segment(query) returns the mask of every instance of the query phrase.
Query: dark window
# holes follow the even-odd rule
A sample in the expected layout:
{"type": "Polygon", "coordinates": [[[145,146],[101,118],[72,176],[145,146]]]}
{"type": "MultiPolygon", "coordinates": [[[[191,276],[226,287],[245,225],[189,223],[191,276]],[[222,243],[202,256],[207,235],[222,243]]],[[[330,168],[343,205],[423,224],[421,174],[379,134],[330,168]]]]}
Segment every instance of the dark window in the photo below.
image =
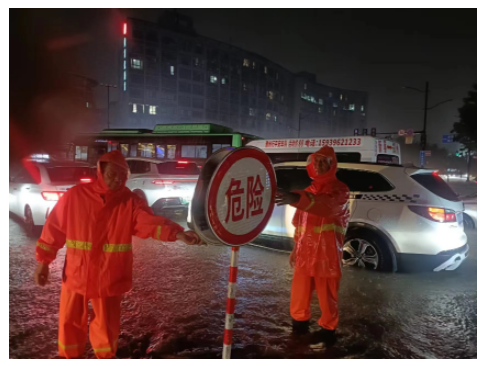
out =
{"type": "Polygon", "coordinates": [[[47,171],[50,178],[51,182],[75,182],[80,181],[80,177],[92,177],[92,170],[88,167],[53,167],[51,168],[47,168],[47,171]]]}
{"type": "Polygon", "coordinates": [[[456,194],[444,180],[439,176],[435,174],[415,174],[411,176],[414,180],[433,193],[444,199],[452,201],[461,201],[456,194]]]}
{"type": "Polygon", "coordinates": [[[293,191],[303,190],[311,185],[311,180],[309,176],[305,167],[282,167],[276,169],[277,187],[279,189],[286,192],[293,191]]]}
{"type": "Polygon", "coordinates": [[[399,157],[397,156],[385,154],[378,154],[377,157],[377,163],[384,164],[399,164],[399,157]]]}
{"type": "Polygon", "coordinates": [[[168,162],[164,163],[157,164],[158,171],[160,174],[177,175],[199,175],[200,172],[198,166],[194,163],[182,164],[175,162],[168,162]]]}
{"type": "Polygon", "coordinates": [[[349,169],[338,169],[336,174],[337,178],[348,186],[351,192],[380,192],[393,190],[394,186],[384,177],[380,174],[375,172],[361,170],[349,169]]]}
{"type": "Polygon", "coordinates": [[[128,160],[128,165],[132,174],[141,174],[146,173],[150,171],[150,164],[149,162],[133,160],[128,160]]]}

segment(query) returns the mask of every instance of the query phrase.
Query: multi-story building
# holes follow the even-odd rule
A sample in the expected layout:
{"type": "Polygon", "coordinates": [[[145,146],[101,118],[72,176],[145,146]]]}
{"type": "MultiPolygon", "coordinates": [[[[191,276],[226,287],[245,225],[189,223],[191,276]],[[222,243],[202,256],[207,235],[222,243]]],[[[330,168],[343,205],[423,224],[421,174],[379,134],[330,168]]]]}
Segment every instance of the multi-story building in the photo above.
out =
{"type": "Polygon", "coordinates": [[[172,123],[200,123],[204,122],[222,124],[237,130],[269,138],[298,136],[300,128],[300,136],[317,135],[341,135],[352,134],[353,128],[365,126],[365,114],[367,110],[367,93],[333,88],[317,83],[314,75],[304,73],[296,74],[257,54],[196,34],[191,18],[168,10],[163,17],[156,23],[130,18],[123,24],[120,57],[119,108],[116,120],[111,122],[111,127],[128,128],[153,128],[155,124],[172,123]]]}

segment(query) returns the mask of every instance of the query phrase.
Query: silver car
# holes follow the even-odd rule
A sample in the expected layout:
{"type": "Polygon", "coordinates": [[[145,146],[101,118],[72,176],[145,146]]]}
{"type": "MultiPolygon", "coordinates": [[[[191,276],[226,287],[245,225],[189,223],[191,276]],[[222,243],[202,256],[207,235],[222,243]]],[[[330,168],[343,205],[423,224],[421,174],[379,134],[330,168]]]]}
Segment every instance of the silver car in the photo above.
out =
{"type": "Polygon", "coordinates": [[[146,200],[148,205],[157,213],[164,213],[168,212],[181,213],[186,213],[189,203],[192,199],[200,171],[196,163],[185,161],[169,161],[153,158],[134,157],[126,159],[131,173],[126,185],[129,188],[140,197],[146,200]]]}

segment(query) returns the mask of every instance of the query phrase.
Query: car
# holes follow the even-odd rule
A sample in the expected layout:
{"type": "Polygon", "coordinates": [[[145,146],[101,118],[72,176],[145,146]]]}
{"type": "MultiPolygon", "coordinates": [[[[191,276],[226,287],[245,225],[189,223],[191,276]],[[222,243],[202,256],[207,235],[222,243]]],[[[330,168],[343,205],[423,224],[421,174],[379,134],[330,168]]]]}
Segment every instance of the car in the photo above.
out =
{"type": "MultiPolygon", "coordinates": [[[[467,238],[463,228],[463,203],[454,192],[435,171],[413,167],[364,163],[338,163],[337,177],[350,188],[350,198],[348,204],[350,211],[350,220],[345,236],[343,251],[343,265],[348,266],[356,266],[368,269],[388,271],[398,271],[418,269],[430,269],[434,271],[453,270],[460,266],[468,254],[467,238]]],[[[292,206],[276,206],[268,223],[262,233],[252,244],[290,252],[293,248],[294,227],[292,221],[295,211],[292,206]]],[[[277,179],[277,188],[283,191],[303,190],[311,184],[306,168],[306,162],[286,162],[274,165],[277,179]]],[[[192,227],[190,215],[187,226],[192,227]]]]}
{"type": "Polygon", "coordinates": [[[464,208],[463,219],[465,229],[477,229],[477,194],[475,193],[461,198],[464,204],[465,210],[464,208]]]}
{"type": "Polygon", "coordinates": [[[24,221],[27,234],[32,236],[37,234],[39,230],[45,223],[48,216],[57,202],[68,189],[77,184],[93,182],[96,178],[96,168],[86,163],[72,162],[57,162],[46,159],[37,160],[28,158],[23,160],[22,168],[10,179],[9,188],[9,211],[20,218],[24,221]]]}
{"type": "Polygon", "coordinates": [[[125,185],[140,197],[145,200],[155,213],[178,212],[182,210],[185,215],[188,209],[188,205],[193,196],[195,187],[199,177],[200,169],[194,162],[170,160],[152,158],[134,157],[126,159],[130,169],[130,176],[125,185]]]}

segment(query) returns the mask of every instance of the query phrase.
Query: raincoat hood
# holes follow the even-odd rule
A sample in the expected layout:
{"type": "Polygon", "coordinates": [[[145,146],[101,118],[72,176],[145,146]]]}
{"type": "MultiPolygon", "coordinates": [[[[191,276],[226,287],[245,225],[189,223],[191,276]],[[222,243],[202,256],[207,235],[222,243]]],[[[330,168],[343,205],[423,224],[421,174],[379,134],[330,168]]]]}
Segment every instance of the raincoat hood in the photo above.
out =
{"type": "Polygon", "coordinates": [[[335,153],[333,148],[328,146],[324,146],[309,157],[312,157],[311,162],[307,166],[307,170],[310,178],[317,182],[323,182],[329,179],[334,179],[337,171],[337,161],[335,153]],[[323,174],[318,174],[315,166],[316,156],[323,156],[331,159],[330,170],[323,174]]]}
{"type": "MultiPolygon", "coordinates": [[[[129,167],[126,160],[122,154],[119,150],[115,150],[102,155],[99,159],[97,165],[97,181],[95,187],[97,192],[103,193],[108,192],[109,188],[105,182],[102,174],[101,167],[101,162],[105,162],[113,164],[125,169],[128,171],[129,176],[129,167]]],[[[125,185],[125,182],[122,184],[125,185]]]]}

